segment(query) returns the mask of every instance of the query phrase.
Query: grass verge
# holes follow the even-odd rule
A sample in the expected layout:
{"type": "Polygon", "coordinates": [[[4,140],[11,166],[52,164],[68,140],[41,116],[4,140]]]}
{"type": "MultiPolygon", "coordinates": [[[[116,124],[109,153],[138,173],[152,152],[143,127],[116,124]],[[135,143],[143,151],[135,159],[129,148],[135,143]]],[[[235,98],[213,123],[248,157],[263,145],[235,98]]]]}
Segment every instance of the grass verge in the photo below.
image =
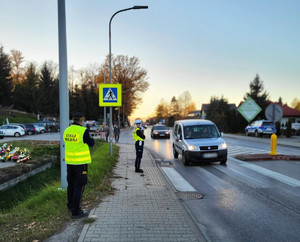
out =
{"type": "MultiPolygon", "coordinates": [[[[60,230],[66,222],[71,221],[66,207],[67,199],[66,191],[57,189],[60,187],[60,169],[57,165],[42,173],[34,176],[13,188],[6,191],[5,197],[14,197],[17,193],[22,194],[22,191],[31,195],[24,199],[17,199],[7,208],[1,208],[0,219],[0,241],[25,241],[42,240],[54,234],[60,230]],[[22,189],[17,187],[23,185],[22,189]]],[[[89,209],[99,202],[102,196],[113,193],[110,180],[112,176],[112,171],[117,161],[118,155],[118,147],[114,146],[113,152],[113,156],[109,156],[109,144],[97,140],[94,147],[91,150],[92,158],[92,162],[89,166],[88,175],[88,184],[85,190],[83,200],[83,206],[89,209]]],[[[5,193],[0,193],[1,198],[5,193]]]]}

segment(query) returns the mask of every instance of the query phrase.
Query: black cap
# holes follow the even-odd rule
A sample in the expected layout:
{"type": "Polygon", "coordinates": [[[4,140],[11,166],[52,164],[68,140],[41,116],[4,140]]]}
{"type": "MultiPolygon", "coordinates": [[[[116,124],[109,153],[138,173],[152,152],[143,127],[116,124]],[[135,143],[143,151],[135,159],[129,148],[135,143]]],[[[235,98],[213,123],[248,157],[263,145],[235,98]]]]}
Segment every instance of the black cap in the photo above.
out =
{"type": "Polygon", "coordinates": [[[84,116],[81,112],[76,112],[73,117],[75,121],[76,120],[79,120],[85,117],[84,116]]]}

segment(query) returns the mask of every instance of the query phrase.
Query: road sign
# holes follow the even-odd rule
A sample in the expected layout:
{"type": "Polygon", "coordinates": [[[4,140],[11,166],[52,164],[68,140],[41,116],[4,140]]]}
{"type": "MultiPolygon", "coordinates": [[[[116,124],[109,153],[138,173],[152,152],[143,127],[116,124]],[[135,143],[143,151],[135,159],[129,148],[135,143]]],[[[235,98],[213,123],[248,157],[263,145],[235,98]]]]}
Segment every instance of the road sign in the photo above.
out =
{"type": "Polygon", "coordinates": [[[249,123],[256,117],[258,113],[262,110],[251,97],[248,97],[241,106],[237,109],[241,114],[249,123]]]}
{"type": "Polygon", "coordinates": [[[122,106],[122,93],[121,84],[99,84],[99,106],[103,106],[114,107],[122,106]]]}
{"type": "Polygon", "coordinates": [[[271,104],[266,108],[265,113],[266,119],[273,121],[273,123],[278,122],[276,121],[280,121],[283,116],[283,110],[281,106],[277,104],[271,104]]]}

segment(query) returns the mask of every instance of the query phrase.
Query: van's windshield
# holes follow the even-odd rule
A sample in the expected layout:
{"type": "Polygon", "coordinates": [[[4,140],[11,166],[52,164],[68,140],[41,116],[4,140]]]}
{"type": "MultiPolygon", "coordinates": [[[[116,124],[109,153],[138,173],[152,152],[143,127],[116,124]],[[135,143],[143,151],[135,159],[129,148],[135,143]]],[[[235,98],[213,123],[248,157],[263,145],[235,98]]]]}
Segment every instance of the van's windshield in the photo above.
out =
{"type": "Polygon", "coordinates": [[[220,135],[215,125],[196,125],[194,126],[185,126],[184,129],[184,138],[187,139],[193,139],[210,138],[216,138],[220,136],[220,135]]]}

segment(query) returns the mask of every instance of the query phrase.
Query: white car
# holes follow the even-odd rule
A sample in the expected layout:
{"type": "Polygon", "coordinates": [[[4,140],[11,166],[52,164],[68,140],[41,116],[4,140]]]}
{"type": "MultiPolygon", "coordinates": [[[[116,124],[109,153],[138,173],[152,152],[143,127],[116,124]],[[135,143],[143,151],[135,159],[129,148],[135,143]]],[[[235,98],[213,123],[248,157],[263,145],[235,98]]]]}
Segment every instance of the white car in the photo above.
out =
{"type": "Polygon", "coordinates": [[[25,131],[24,130],[21,126],[9,124],[5,125],[0,126],[0,131],[3,131],[5,137],[6,136],[13,136],[17,137],[25,135],[25,131]]]}

